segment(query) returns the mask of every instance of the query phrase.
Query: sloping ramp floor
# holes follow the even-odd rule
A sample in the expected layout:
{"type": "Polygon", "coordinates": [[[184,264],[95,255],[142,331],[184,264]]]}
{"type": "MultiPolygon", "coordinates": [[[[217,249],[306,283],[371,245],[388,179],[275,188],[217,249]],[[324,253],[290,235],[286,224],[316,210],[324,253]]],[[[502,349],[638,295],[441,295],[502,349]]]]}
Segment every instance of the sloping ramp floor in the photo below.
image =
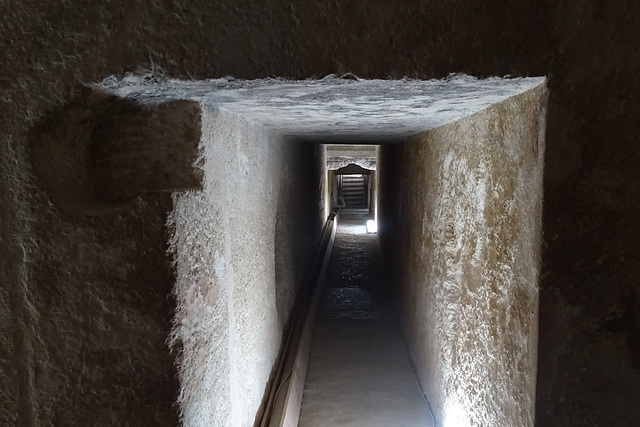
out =
{"type": "Polygon", "coordinates": [[[366,234],[365,225],[366,215],[345,214],[341,216],[327,273],[322,302],[315,324],[299,423],[301,427],[359,426],[366,427],[399,427],[434,426],[410,365],[406,345],[385,279],[379,257],[375,235],[366,234]]]}

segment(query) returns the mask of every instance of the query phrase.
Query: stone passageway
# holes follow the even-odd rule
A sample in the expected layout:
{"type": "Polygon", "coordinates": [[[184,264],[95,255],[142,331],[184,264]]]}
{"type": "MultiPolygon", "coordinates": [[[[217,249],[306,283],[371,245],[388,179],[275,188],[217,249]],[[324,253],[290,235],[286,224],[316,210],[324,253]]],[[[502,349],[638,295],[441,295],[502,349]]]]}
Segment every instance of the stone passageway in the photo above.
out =
{"type": "Polygon", "coordinates": [[[25,235],[6,259],[21,272],[6,300],[12,302],[7,342],[17,350],[5,359],[13,371],[0,369],[0,389],[20,391],[1,402],[0,418],[22,425],[119,425],[250,426],[258,422],[277,425],[280,407],[288,426],[297,425],[321,287],[305,317],[310,276],[322,259],[322,278],[328,263],[324,242],[335,237],[335,222],[323,228],[335,195],[342,194],[347,209],[374,205],[381,228],[377,237],[364,233],[364,216],[345,216],[316,337],[302,419],[303,425],[427,425],[430,414],[417,388],[403,338],[436,420],[444,425],[534,426],[536,384],[538,276],[546,97],[546,78],[482,79],[459,75],[443,80],[354,80],[329,76],[320,80],[151,80],[138,76],[108,79],[48,114],[30,130],[30,169],[50,201],[28,207],[46,212],[25,235]],[[385,290],[376,241],[385,262],[391,292],[385,290]],[[394,314],[390,294],[403,296],[394,314]],[[376,145],[361,158],[360,147],[376,145]]]}
{"type": "Polygon", "coordinates": [[[379,256],[376,235],[366,234],[365,224],[367,215],[343,213],[340,220],[326,278],[323,297],[315,325],[299,423],[301,427],[358,426],[376,427],[403,426],[432,426],[432,419],[410,366],[408,352],[379,256]]]}
{"type": "Polygon", "coordinates": [[[534,427],[637,426],[640,415],[640,122],[640,2],[636,1],[314,1],[106,1],[0,1],[0,130],[0,425],[252,426],[261,409],[299,291],[313,260],[330,203],[323,153],[311,143],[382,143],[376,168],[380,248],[393,289],[400,289],[402,323],[416,371],[439,424],[534,427]],[[510,90],[522,76],[548,76],[545,86],[510,90]],[[509,78],[470,80],[461,85],[458,73],[509,78]],[[168,239],[175,247],[175,257],[166,253],[168,239]]]}

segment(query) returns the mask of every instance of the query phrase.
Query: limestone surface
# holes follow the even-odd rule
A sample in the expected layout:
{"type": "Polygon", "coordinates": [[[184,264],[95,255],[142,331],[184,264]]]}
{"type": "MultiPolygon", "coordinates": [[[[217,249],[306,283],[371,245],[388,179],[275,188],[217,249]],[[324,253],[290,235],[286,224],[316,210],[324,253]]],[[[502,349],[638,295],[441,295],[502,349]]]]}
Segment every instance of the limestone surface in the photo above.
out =
{"type": "Polygon", "coordinates": [[[401,299],[404,325],[412,357],[422,386],[434,410],[436,418],[441,425],[502,426],[534,426],[538,339],[538,290],[542,209],[542,178],[544,151],[546,88],[541,86],[456,122],[415,136],[401,144],[382,147],[379,161],[380,187],[378,220],[382,251],[401,299]]]}

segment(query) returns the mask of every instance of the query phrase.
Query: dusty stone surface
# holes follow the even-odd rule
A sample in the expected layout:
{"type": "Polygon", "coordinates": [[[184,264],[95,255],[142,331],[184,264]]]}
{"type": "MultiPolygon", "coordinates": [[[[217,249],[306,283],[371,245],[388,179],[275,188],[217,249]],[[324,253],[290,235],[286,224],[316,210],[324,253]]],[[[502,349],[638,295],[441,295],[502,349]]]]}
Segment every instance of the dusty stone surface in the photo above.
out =
{"type": "Polygon", "coordinates": [[[320,240],[321,226],[326,215],[323,197],[326,193],[324,148],[318,145],[294,143],[273,132],[234,114],[206,107],[203,111],[203,168],[205,177],[203,190],[175,194],[175,207],[171,219],[173,231],[172,244],[177,274],[176,293],[178,304],[171,341],[180,348],[179,367],[181,390],[178,400],[184,426],[248,426],[254,423],[280,348],[282,336],[299,289],[303,283],[320,240]]]}
{"type": "Polygon", "coordinates": [[[108,79],[101,85],[119,96],[141,101],[167,97],[194,100],[247,117],[264,126],[295,138],[324,143],[353,142],[375,143],[402,140],[419,132],[437,127],[482,110],[495,103],[539,85],[545,78],[518,78],[510,79],[490,78],[479,80],[471,76],[457,75],[444,80],[383,80],[341,79],[329,76],[319,80],[289,81],[278,79],[257,80],[251,81],[227,79],[194,82],[171,80],[158,84],[133,76],[119,81],[108,79]]]}
{"type": "Polygon", "coordinates": [[[404,326],[409,338],[409,345],[421,384],[432,406],[439,425],[508,426],[534,426],[538,327],[538,281],[540,257],[546,90],[544,85],[455,123],[416,135],[402,144],[382,147],[378,170],[381,184],[379,199],[379,233],[384,256],[401,299],[404,326]]]}
{"type": "MultiPolygon", "coordinates": [[[[363,78],[442,78],[455,71],[477,76],[548,75],[550,92],[545,170],[543,269],[541,275],[540,344],[537,419],[542,426],[605,425],[635,426],[640,416],[640,349],[639,247],[640,231],[639,159],[640,70],[640,4],[634,1],[603,2],[594,0],[438,1],[282,1],[176,1],[138,0],[130,2],[72,0],[53,3],[28,1],[0,3],[0,289],[0,422],[12,425],[17,417],[26,425],[38,423],[41,411],[63,401],[58,390],[36,397],[33,377],[38,343],[49,341],[34,325],[40,310],[32,303],[46,278],[36,276],[36,262],[45,256],[59,269],[74,264],[72,280],[80,284],[94,271],[120,266],[127,257],[114,248],[105,259],[102,247],[122,241],[110,222],[69,218],[50,203],[41,183],[32,175],[27,135],[41,118],[74,100],[84,84],[142,69],[150,79],[171,78],[265,78],[271,76],[306,78],[351,72],[363,78]],[[74,245],[86,237],[76,229],[89,227],[99,243],[83,253],[59,258],[59,248],[74,245]],[[48,229],[62,231],[42,237],[48,229]]],[[[138,393],[127,384],[114,385],[107,377],[102,384],[92,383],[92,393],[79,393],[70,398],[67,408],[86,405],[93,397],[117,419],[146,413],[109,406],[115,394],[101,390],[120,390],[130,397],[138,393]]],[[[60,376],[83,380],[91,375],[70,362],[60,366],[60,376]]],[[[136,352],[138,357],[159,361],[162,352],[136,352]]],[[[153,230],[142,214],[135,230],[153,230]]],[[[80,294],[71,292],[66,304],[81,305],[80,294]]],[[[167,396],[159,405],[171,406],[171,393],[167,396]]],[[[137,261],[129,266],[134,272],[143,268],[137,261]]],[[[127,312],[116,303],[111,307],[119,313],[127,312]]],[[[158,318],[171,318],[170,309],[158,318]]]]}
{"type": "Polygon", "coordinates": [[[369,170],[376,170],[377,150],[376,146],[366,145],[346,145],[332,144],[326,146],[327,158],[327,168],[330,170],[336,170],[347,166],[353,164],[369,170]]]}
{"type": "Polygon", "coordinates": [[[118,97],[98,88],[85,90],[74,102],[42,119],[30,134],[31,147],[31,159],[33,170],[55,204],[67,213],[75,215],[99,215],[124,209],[140,194],[161,191],[174,191],[201,187],[202,171],[198,168],[199,146],[201,137],[200,104],[193,101],[162,98],[146,103],[118,97]]]}

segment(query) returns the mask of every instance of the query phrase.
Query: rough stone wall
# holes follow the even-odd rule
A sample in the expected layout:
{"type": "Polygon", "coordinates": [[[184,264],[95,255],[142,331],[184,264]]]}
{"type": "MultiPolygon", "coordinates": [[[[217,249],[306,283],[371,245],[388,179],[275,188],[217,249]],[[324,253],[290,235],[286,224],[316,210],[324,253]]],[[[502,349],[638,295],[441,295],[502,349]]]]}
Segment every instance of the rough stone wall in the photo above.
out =
{"type": "Polygon", "coordinates": [[[284,327],[319,243],[326,188],[324,180],[324,148],[314,144],[293,143],[241,117],[222,111],[205,108],[203,114],[204,190],[176,194],[172,218],[174,233],[172,241],[177,273],[176,291],[178,307],[172,341],[182,349],[179,364],[181,391],[179,399],[183,424],[187,426],[253,426],[279,351],[284,327]]]}
{"type": "Polygon", "coordinates": [[[393,280],[400,294],[404,326],[408,335],[411,354],[422,386],[441,425],[506,426],[534,426],[537,349],[538,280],[540,256],[542,205],[542,174],[544,147],[546,88],[542,86],[495,105],[480,113],[410,138],[401,145],[383,147],[378,171],[384,186],[380,195],[380,240],[385,258],[389,260],[393,280]]]}
{"type": "Polygon", "coordinates": [[[115,96],[102,88],[88,89],[68,106],[60,109],[42,119],[30,133],[30,157],[32,170],[56,207],[71,215],[98,215],[125,210],[140,194],[162,191],[175,191],[201,187],[202,173],[195,165],[199,155],[198,148],[201,130],[199,102],[184,100],[168,100],[159,93],[152,102],[115,96]]]}
{"type": "MultiPolygon", "coordinates": [[[[548,75],[550,92],[545,170],[543,270],[541,275],[540,344],[537,420],[543,426],[600,425],[635,426],[640,415],[640,351],[639,245],[640,231],[639,159],[640,99],[640,5],[637,1],[559,0],[473,1],[356,0],[186,1],[137,0],[128,2],[76,0],[49,3],[30,0],[0,2],[0,400],[0,421],[11,423],[20,413],[25,424],[32,424],[41,403],[36,399],[32,367],[39,355],[35,344],[49,339],[33,327],[40,312],[33,301],[42,290],[35,266],[43,256],[60,265],[75,265],[73,281],[82,282],[89,271],[117,269],[122,260],[115,249],[107,260],[100,256],[104,242],[118,236],[111,224],[93,220],[84,222],[99,242],[86,255],[74,254],[57,260],[58,246],[83,241],[74,219],[62,218],[31,173],[27,134],[37,121],[48,112],[68,103],[85,83],[141,69],[162,70],[171,77],[204,78],[231,75],[241,79],[280,76],[302,78],[349,71],[366,78],[404,77],[441,78],[454,71],[477,75],[548,75]],[[58,230],[61,223],[64,232],[42,237],[46,229],[58,230]]],[[[113,393],[100,393],[99,401],[108,407],[113,393]]],[[[72,304],[80,304],[80,294],[69,295],[72,304]]],[[[89,373],[78,373],[79,381],[89,377],[89,373]]],[[[138,222],[135,229],[145,229],[145,222],[138,222]]]]}
{"type": "Polygon", "coordinates": [[[40,250],[29,252],[29,246],[23,246],[23,258],[10,260],[16,268],[20,261],[26,262],[19,271],[24,274],[19,291],[3,301],[12,311],[3,311],[3,317],[10,313],[16,316],[2,327],[13,326],[13,346],[2,344],[2,371],[0,425],[176,425],[178,418],[173,404],[179,387],[172,357],[167,350],[165,341],[170,330],[173,302],[170,296],[174,278],[165,251],[168,235],[165,231],[166,212],[171,208],[170,196],[140,197],[126,212],[98,217],[70,217],[49,206],[30,222],[30,243],[40,250]]]}

